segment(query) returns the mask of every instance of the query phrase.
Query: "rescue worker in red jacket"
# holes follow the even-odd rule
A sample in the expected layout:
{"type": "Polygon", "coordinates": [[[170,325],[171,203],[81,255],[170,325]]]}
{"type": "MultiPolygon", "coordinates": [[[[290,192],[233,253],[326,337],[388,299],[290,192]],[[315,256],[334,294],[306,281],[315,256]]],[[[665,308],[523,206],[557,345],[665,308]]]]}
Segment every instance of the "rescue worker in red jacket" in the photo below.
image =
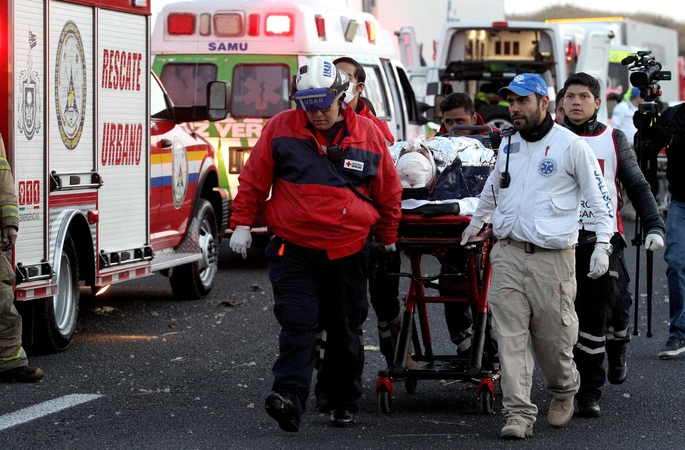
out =
{"type": "Polygon", "coordinates": [[[291,93],[298,108],[280,113],[268,121],[239,178],[240,189],[233,203],[231,248],[245,257],[251,242],[250,228],[261,213],[274,235],[265,249],[274,296],[274,313],[281,327],[279,338],[279,355],[272,369],[275,378],[272,389],[265,402],[266,411],[284,431],[297,432],[308,396],[316,358],[316,333],[319,322],[327,334],[326,357],[324,361],[324,385],[336,387],[325,392],[331,411],[330,426],[353,426],[361,395],[360,378],[364,362],[363,344],[358,333],[368,313],[367,272],[370,233],[373,226],[376,241],[384,245],[388,251],[394,251],[401,212],[401,184],[382,135],[374,124],[344,105],[343,96],[349,84],[347,75],[334,67],[331,60],[315,56],[299,69],[291,93]]]}
{"type": "Polygon", "coordinates": [[[362,65],[352,58],[348,57],[341,57],[334,60],[334,64],[338,70],[341,70],[348,75],[350,84],[343,100],[359,115],[369,118],[380,130],[389,145],[393,145],[395,141],[394,137],[389,128],[388,123],[377,118],[375,114],[369,107],[361,97],[365,87],[366,77],[366,73],[362,65]]]}
{"type": "MultiPolygon", "coordinates": [[[[400,325],[399,276],[389,277],[385,271],[374,270],[380,264],[387,268],[387,272],[396,273],[400,271],[401,259],[399,252],[384,253],[382,248],[373,248],[370,257],[370,266],[374,268],[371,272],[369,283],[370,300],[377,317],[378,323],[379,347],[386,360],[388,367],[391,367],[394,357],[394,347],[392,343],[396,341],[400,325]]],[[[364,91],[366,79],[366,73],[362,65],[354,59],[349,57],[341,57],[333,61],[336,68],[346,73],[350,81],[344,100],[357,114],[368,118],[376,125],[383,135],[388,145],[394,144],[394,138],[386,122],[377,118],[374,113],[360,96],[364,91]]],[[[328,407],[317,394],[317,407],[324,412],[328,407]]],[[[412,360],[407,360],[413,369],[419,369],[418,363],[412,360]]]]}

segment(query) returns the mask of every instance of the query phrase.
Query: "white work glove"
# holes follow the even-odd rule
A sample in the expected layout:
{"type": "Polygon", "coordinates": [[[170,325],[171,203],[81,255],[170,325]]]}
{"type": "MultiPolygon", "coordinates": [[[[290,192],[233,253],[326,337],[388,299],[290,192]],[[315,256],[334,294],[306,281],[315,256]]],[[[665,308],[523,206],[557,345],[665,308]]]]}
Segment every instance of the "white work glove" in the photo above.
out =
{"type": "Polygon", "coordinates": [[[467,243],[470,238],[479,234],[482,228],[482,226],[478,226],[472,223],[470,223],[467,227],[462,233],[462,237],[461,244],[463,246],[467,245],[467,243]]]}
{"type": "Polygon", "coordinates": [[[664,240],[660,235],[656,234],[648,234],[645,239],[645,246],[646,250],[652,251],[656,251],[660,249],[664,246],[664,240]]]}
{"type": "Polygon", "coordinates": [[[384,244],[384,249],[386,253],[391,253],[396,252],[396,245],[394,242],[393,244],[385,245],[384,244]]]}
{"type": "Polygon", "coordinates": [[[247,249],[250,248],[252,241],[252,237],[250,231],[250,227],[246,226],[237,226],[233,232],[230,241],[230,247],[235,253],[240,253],[245,260],[247,257],[247,249]]]}
{"type": "Polygon", "coordinates": [[[609,267],[609,256],[605,250],[599,248],[595,248],[591,256],[590,263],[590,271],[587,276],[595,280],[606,273],[609,267]]]}

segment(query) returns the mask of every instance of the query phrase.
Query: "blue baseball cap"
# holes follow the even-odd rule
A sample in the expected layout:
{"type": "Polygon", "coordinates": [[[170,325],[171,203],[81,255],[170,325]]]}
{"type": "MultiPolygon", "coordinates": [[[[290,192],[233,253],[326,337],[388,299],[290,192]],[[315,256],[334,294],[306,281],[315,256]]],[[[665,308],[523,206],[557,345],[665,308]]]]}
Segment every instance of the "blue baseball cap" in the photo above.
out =
{"type": "Polygon", "coordinates": [[[498,94],[503,97],[506,95],[506,91],[510,91],[520,96],[526,96],[532,93],[542,96],[548,95],[547,85],[546,84],[542,77],[536,74],[528,73],[524,73],[516,76],[507,87],[500,88],[498,94]]]}

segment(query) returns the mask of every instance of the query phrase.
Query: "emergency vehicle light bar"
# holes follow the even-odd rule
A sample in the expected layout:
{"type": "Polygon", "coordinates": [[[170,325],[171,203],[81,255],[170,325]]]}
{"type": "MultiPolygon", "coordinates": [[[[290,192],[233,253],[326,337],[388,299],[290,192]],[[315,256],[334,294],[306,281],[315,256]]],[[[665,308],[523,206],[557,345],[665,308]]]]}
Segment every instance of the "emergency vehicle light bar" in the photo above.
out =
{"type": "Polygon", "coordinates": [[[257,36],[259,35],[260,27],[260,15],[258,14],[250,14],[248,20],[248,35],[251,36],[257,36]]]}
{"type": "Polygon", "coordinates": [[[192,35],[195,31],[195,15],[191,13],[171,13],[167,18],[167,30],[170,35],[192,35]]]}
{"type": "Polygon", "coordinates": [[[270,36],[292,36],[294,33],[294,26],[293,28],[294,18],[291,14],[285,13],[266,14],[265,23],[265,35],[270,36]]]}
{"type": "Polygon", "coordinates": [[[213,19],[216,36],[223,37],[238,37],[244,35],[244,19],[242,13],[235,12],[215,13],[213,19]]]}
{"type": "Polygon", "coordinates": [[[315,21],[317,32],[318,37],[322,40],[326,40],[325,24],[325,20],[322,16],[318,15],[315,16],[315,21]]]}
{"type": "MultiPolygon", "coordinates": [[[[198,16],[193,13],[170,13],[167,17],[167,34],[178,36],[192,35],[198,33],[202,36],[208,36],[212,34],[221,37],[260,36],[262,25],[261,14],[253,13],[247,15],[242,11],[222,11],[213,14],[203,13],[199,15],[199,30],[197,29],[198,16]]],[[[295,15],[287,12],[266,14],[263,23],[263,32],[265,36],[276,36],[293,37],[295,30],[295,15]]],[[[341,17],[346,42],[353,42],[358,33],[360,23],[353,19],[341,17]]],[[[315,15],[315,24],[318,38],[323,41],[327,40],[325,18],[320,15],[315,15]]],[[[368,42],[372,44],[376,44],[376,22],[366,21],[365,25],[368,42]]]]}
{"type": "MultiPolygon", "coordinates": [[[[351,19],[347,19],[347,24],[343,26],[345,27],[344,37],[346,42],[352,42],[357,32],[359,24],[355,20],[351,19]]],[[[342,18],[344,24],[346,18],[342,18]]]]}
{"type": "Polygon", "coordinates": [[[366,24],[367,34],[369,43],[374,43],[375,45],[376,39],[375,24],[372,22],[367,21],[366,24]]]}

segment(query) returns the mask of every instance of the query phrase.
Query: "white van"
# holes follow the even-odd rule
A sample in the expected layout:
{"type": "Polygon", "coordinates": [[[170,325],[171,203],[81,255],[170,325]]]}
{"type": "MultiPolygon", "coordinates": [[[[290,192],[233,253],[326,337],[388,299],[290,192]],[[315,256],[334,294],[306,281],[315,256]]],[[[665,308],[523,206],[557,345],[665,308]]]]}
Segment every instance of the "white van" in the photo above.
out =
{"type": "Polygon", "coordinates": [[[227,0],[219,2],[211,0],[197,0],[166,5],[158,16],[152,36],[153,69],[161,78],[175,105],[198,104],[194,97],[205,94],[196,88],[214,80],[229,81],[232,87],[231,116],[224,121],[195,123],[196,130],[218,149],[218,157],[223,166],[220,183],[222,188],[228,188],[233,198],[237,192],[238,176],[266,121],[278,113],[294,106],[289,99],[289,86],[299,67],[311,56],[352,57],[365,67],[367,77],[364,97],[369,99],[378,118],[387,122],[396,140],[405,140],[422,134],[422,121],[410,82],[399,58],[392,34],[381,28],[377,20],[369,13],[355,12],[316,2],[297,2],[254,0],[227,0]]]}
{"type": "MultiPolygon", "coordinates": [[[[426,90],[420,98],[430,105],[439,105],[442,97],[452,92],[467,92],[472,96],[477,110],[488,124],[501,128],[510,124],[507,103],[497,94],[500,88],[507,85],[519,73],[530,72],[539,74],[547,83],[551,99],[550,110],[554,109],[555,95],[569,76],[577,72],[585,72],[601,80],[602,99],[605,95],[610,45],[610,34],[604,30],[587,30],[573,24],[556,24],[540,22],[482,22],[447,22],[443,25],[436,54],[435,66],[428,69],[425,82],[426,90]]],[[[607,123],[606,102],[602,102],[598,115],[599,120],[607,123]]],[[[441,114],[437,109],[430,116],[437,121],[441,114]]]]}

